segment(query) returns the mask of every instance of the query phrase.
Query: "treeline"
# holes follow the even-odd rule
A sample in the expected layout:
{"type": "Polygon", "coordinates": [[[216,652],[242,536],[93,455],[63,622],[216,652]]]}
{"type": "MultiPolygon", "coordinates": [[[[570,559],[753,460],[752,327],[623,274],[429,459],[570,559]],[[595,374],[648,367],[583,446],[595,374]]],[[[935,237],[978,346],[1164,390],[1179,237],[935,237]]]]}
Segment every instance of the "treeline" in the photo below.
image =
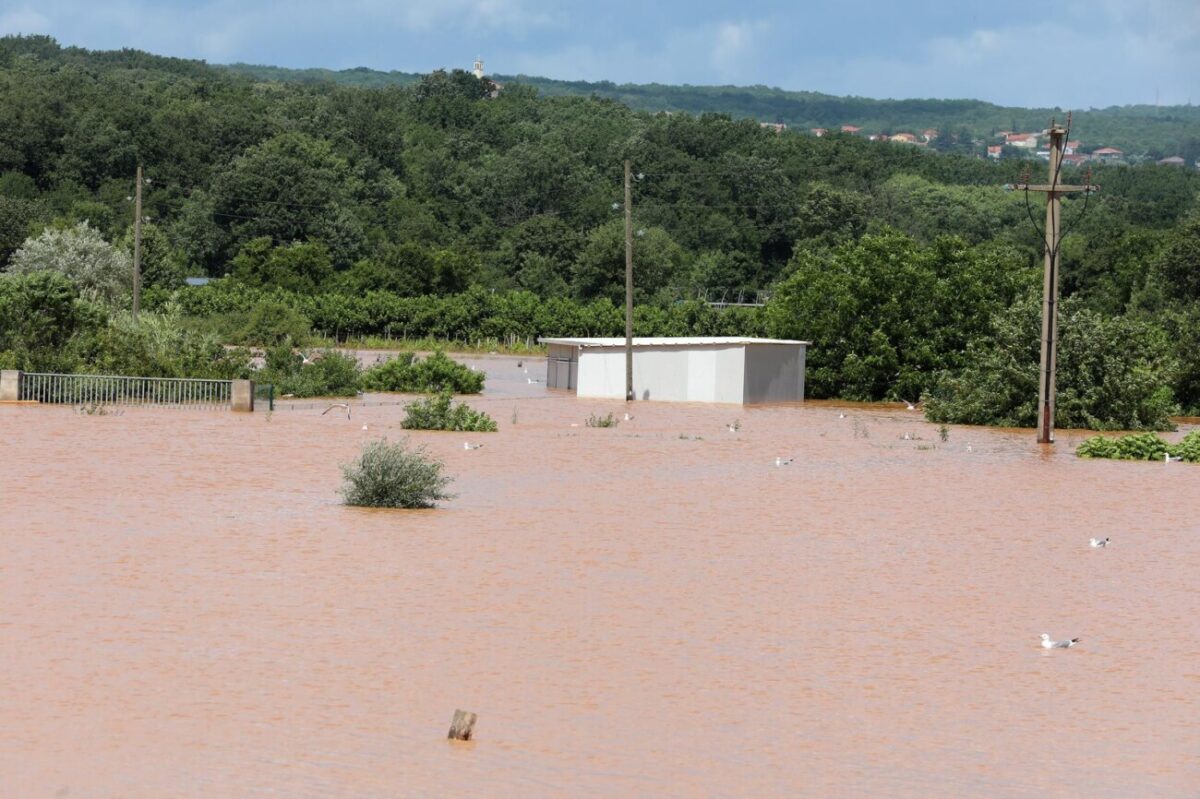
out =
{"type": "MultiPolygon", "coordinates": [[[[0,360],[29,365],[53,353],[19,331],[22,316],[65,305],[25,282],[46,269],[66,276],[79,303],[106,308],[107,324],[89,310],[79,319],[90,341],[126,341],[99,334],[128,307],[133,175],[139,162],[145,170],[142,266],[146,307],[184,328],[231,343],[297,340],[312,331],[339,338],[367,335],[465,340],[620,334],[624,271],[623,160],[632,161],[637,331],[657,335],[765,334],[810,340],[811,395],[872,400],[929,396],[942,418],[985,423],[1027,420],[1036,393],[1022,388],[1037,360],[1036,303],[1040,287],[1042,200],[1001,188],[1023,180],[1023,166],[844,137],[781,136],[725,115],[653,115],[598,97],[543,97],[527,86],[509,85],[497,96],[468,72],[432,73],[405,87],[367,89],[322,83],[264,83],[205,65],[132,51],[97,53],[59,46],[46,37],[5,37],[0,43],[0,267],[8,317],[0,316],[0,360]],[[774,293],[764,310],[718,312],[698,299],[740,294],[774,293]],[[184,276],[222,278],[212,287],[183,287],[184,276]]],[[[1079,401],[1059,403],[1064,425],[1163,427],[1169,414],[1200,407],[1197,309],[1200,305],[1200,176],[1188,170],[1148,165],[1095,169],[1101,193],[1065,201],[1062,252],[1064,380],[1079,401]],[[1082,329],[1109,348],[1070,344],[1082,329]]],[[[103,346],[67,347],[83,365],[104,361],[103,346]]]]}
{"type": "MultiPolygon", "coordinates": [[[[1026,132],[1045,130],[1052,118],[1064,123],[1066,109],[1006,107],[971,99],[921,99],[887,100],[835,96],[812,91],[790,91],[768,86],[713,86],[642,84],[618,84],[608,81],[563,81],[533,75],[492,75],[499,84],[532,87],[545,97],[595,97],[613,100],[638,111],[701,114],[722,113],[732,117],[784,123],[804,133],[815,127],[836,130],[848,123],[862,128],[865,133],[921,132],[932,127],[942,134],[935,148],[979,151],[976,141],[995,143],[994,133],[1003,130],[1026,132]]],[[[1118,147],[1130,155],[1160,158],[1180,154],[1189,164],[1200,158],[1200,106],[1165,106],[1135,105],[1073,111],[1074,129],[1085,132],[1087,145],[1118,147]]],[[[295,69],[234,63],[219,68],[262,81],[336,84],[364,88],[413,85],[421,79],[421,74],[379,71],[361,67],[347,70],[295,69]]]]}

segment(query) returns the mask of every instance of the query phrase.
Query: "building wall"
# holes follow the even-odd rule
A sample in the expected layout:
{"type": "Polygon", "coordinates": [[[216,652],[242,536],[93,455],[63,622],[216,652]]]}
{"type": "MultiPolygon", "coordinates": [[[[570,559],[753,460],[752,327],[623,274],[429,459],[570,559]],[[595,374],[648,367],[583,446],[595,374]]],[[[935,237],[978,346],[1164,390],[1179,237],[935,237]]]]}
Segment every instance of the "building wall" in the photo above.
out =
{"type": "Polygon", "coordinates": [[[579,348],[560,344],[552,344],[548,346],[546,384],[548,388],[576,389],[579,348]]]}
{"type": "MultiPolygon", "coordinates": [[[[741,344],[724,347],[637,347],[634,353],[634,391],[639,400],[687,401],[742,404],[743,400],[744,348],[741,344]]],[[[623,399],[625,395],[625,353],[623,348],[588,347],[580,349],[578,375],[578,394],[582,397],[599,397],[623,399]]]]}
{"type": "Polygon", "coordinates": [[[751,404],[803,401],[806,347],[802,345],[780,345],[748,344],[745,348],[745,382],[744,403],[751,404]]]}

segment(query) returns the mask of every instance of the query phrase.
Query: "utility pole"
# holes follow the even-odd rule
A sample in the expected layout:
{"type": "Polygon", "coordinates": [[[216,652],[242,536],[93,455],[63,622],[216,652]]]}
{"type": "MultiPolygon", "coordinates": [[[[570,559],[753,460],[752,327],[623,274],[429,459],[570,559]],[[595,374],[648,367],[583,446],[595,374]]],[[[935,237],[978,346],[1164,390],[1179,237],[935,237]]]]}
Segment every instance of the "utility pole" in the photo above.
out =
{"type": "Polygon", "coordinates": [[[625,223],[625,313],[626,351],[626,401],[635,400],[633,385],[633,244],[632,221],[631,164],[627,158],[624,163],[624,201],[625,223]]]}
{"type": "Polygon", "coordinates": [[[140,299],[141,277],[140,273],[142,226],[142,190],[143,184],[142,167],[139,162],[136,171],[136,181],[134,205],[135,216],[134,223],[133,281],[133,296],[132,313],[134,321],[138,320],[140,308],[140,299]]]}
{"type": "Polygon", "coordinates": [[[1058,259],[1061,240],[1061,195],[1073,192],[1091,192],[1097,189],[1089,182],[1083,186],[1068,186],[1059,183],[1064,141],[1070,127],[1070,116],[1066,129],[1060,128],[1052,121],[1049,132],[1050,142],[1049,183],[1044,185],[1017,184],[1014,188],[1018,190],[1042,192],[1048,195],[1044,236],[1044,282],[1042,331],[1040,359],[1038,413],[1038,443],[1054,443],[1056,387],[1057,308],[1058,300],[1058,259]]]}

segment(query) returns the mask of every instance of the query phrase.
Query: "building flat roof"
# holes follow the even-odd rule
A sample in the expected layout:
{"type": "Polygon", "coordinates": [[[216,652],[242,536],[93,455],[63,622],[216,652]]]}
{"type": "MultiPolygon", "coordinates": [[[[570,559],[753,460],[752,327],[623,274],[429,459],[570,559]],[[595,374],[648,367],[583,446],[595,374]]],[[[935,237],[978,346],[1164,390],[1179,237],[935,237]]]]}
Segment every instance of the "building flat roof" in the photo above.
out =
{"type": "MultiPolygon", "coordinates": [[[[635,337],[632,342],[634,347],[663,346],[703,346],[760,344],[783,345],[810,345],[809,341],[738,337],[635,337]]],[[[626,342],[625,337],[571,338],[547,338],[538,338],[539,343],[584,347],[624,347],[626,342]]]]}

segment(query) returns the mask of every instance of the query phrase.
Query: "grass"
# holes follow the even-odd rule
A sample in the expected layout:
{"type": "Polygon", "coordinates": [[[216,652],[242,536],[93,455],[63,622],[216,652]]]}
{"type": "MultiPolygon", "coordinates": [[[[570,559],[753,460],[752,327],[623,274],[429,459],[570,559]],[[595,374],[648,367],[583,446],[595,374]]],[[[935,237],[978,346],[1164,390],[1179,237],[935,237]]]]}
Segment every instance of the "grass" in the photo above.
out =
{"type": "Polygon", "coordinates": [[[610,413],[603,417],[600,417],[595,414],[589,415],[585,422],[585,426],[591,428],[613,428],[618,426],[619,421],[610,413]]]}

